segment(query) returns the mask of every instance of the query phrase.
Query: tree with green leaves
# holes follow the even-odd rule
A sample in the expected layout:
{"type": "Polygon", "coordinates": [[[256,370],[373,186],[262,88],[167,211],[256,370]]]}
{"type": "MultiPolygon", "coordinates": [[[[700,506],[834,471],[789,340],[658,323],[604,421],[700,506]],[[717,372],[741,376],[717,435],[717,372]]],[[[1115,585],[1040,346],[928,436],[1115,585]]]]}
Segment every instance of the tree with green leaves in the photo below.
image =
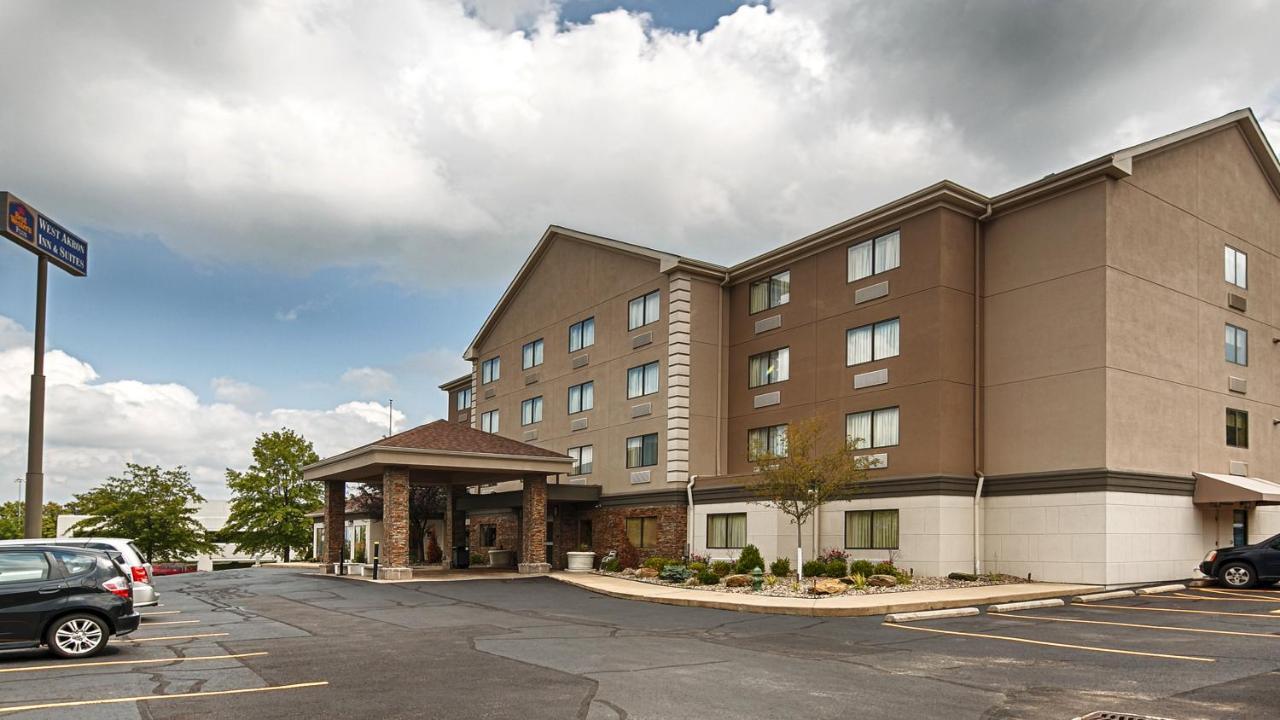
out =
{"type": "MultiPolygon", "coordinates": [[[[19,539],[24,536],[23,517],[23,503],[19,501],[10,501],[0,505],[0,539],[19,539]]],[[[42,515],[42,537],[49,538],[56,537],[57,516],[62,512],[62,508],[57,502],[47,502],[42,515]]]]}
{"type": "Polygon", "coordinates": [[[788,517],[797,530],[797,571],[803,580],[803,524],[829,501],[851,496],[866,477],[867,469],[874,466],[875,461],[856,454],[861,440],[853,438],[841,438],[833,443],[827,438],[820,418],[815,417],[793,423],[786,429],[785,437],[771,446],[753,444],[749,451],[756,464],[757,476],[747,487],[754,497],[753,502],[775,508],[788,517]]]}
{"type": "Polygon", "coordinates": [[[132,539],[142,552],[148,562],[189,560],[200,554],[213,552],[217,549],[207,540],[204,526],[196,519],[197,507],[205,501],[192,482],[189,472],[181,466],[172,469],[128,463],[122,476],[108,478],[105,483],[87,492],[76,495],[66,508],[71,513],[89,516],[72,527],[72,534],[78,536],[118,537],[132,539]]]}
{"type": "Polygon", "coordinates": [[[302,467],[320,460],[312,445],[302,436],[286,428],[258,436],[252,451],[253,462],[245,472],[226,469],[226,482],[233,495],[229,519],[226,528],[236,539],[236,545],[242,551],[255,554],[270,553],[289,561],[293,550],[297,549],[305,553],[312,543],[313,520],[306,515],[323,507],[323,489],[320,484],[303,481],[302,467]]]}

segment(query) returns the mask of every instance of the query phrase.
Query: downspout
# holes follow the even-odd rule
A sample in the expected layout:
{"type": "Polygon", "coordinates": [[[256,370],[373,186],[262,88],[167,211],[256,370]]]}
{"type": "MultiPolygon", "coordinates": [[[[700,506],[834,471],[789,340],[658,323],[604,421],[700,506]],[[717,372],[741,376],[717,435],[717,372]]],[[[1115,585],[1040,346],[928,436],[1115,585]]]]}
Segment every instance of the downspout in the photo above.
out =
{"type": "Polygon", "coordinates": [[[686,484],[687,502],[687,539],[686,558],[692,556],[694,544],[694,502],[693,489],[699,475],[690,475],[686,484]]]}
{"type": "Polygon", "coordinates": [[[973,504],[973,566],[975,575],[982,574],[982,500],[985,481],[983,470],[983,430],[981,371],[983,358],[982,353],[983,342],[982,333],[982,271],[983,249],[982,224],[993,215],[993,207],[989,202],[985,212],[976,219],[974,227],[974,335],[973,376],[973,439],[974,473],[977,480],[973,504]]]}

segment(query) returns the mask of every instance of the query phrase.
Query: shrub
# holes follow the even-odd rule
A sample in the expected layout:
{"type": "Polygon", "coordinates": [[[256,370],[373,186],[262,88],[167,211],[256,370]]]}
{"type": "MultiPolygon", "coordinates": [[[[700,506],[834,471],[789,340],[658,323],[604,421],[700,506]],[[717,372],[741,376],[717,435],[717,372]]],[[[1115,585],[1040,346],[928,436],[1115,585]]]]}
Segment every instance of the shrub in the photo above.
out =
{"type": "Polygon", "coordinates": [[[688,560],[689,565],[691,566],[696,563],[699,563],[705,566],[709,564],[710,560],[708,556],[698,554],[694,553],[689,555],[688,560]]]}
{"type": "Polygon", "coordinates": [[[803,562],[802,569],[803,575],[808,578],[816,577],[825,575],[827,567],[826,563],[820,560],[814,559],[803,562]]]}
{"type": "Polygon", "coordinates": [[[913,579],[910,574],[899,569],[895,574],[895,577],[899,585],[908,585],[912,583],[913,579]]]}
{"type": "Polygon", "coordinates": [[[483,565],[488,565],[489,559],[487,554],[475,553],[470,554],[470,565],[474,566],[483,565]]]}
{"type": "Polygon", "coordinates": [[[854,588],[861,590],[866,588],[866,577],[860,573],[855,573],[850,576],[853,582],[852,584],[854,588]]]}
{"type": "Polygon", "coordinates": [[[875,565],[873,569],[873,574],[877,574],[895,576],[895,578],[900,571],[890,562],[880,562],[875,565]]]}
{"type": "Polygon", "coordinates": [[[698,574],[707,569],[707,565],[705,562],[697,561],[691,561],[687,566],[694,574],[698,574]]]}
{"type": "Polygon", "coordinates": [[[791,568],[789,558],[781,557],[769,565],[769,570],[772,575],[779,577],[785,577],[791,575],[791,568]]]}
{"type": "Polygon", "coordinates": [[[758,567],[762,572],[766,568],[766,564],[760,552],[756,546],[752,544],[747,544],[742,550],[736,565],[736,571],[740,574],[748,574],[758,567]]]}
{"type": "Polygon", "coordinates": [[[947,577],[952,580],[963,581],[968,581],[972,582],[977,580],[977,576],[971,573],[957,572],[951,572],[947,577]]]}
{"type": "Polygon", "coordinates": [[[717,577],[722,578],[733,573],[734,566],[729,562],[721,560],[713,562],[710,566],[710,569],[717,577]]]}
{"type": "Polygon", "coordinates": [[[659,556],[654,556],[647,559],[643,563],[643,567],[652,569],[660,572],[665,566],[672,564],[672,560],[659,556]]]}
{"type": "Polygon", "coordinates": [[[607,572],[619,572],[621,569],[621,561],[615,556],[604,560],[601,562],[600,569],[607,572]]]}
{"type": "Polygon", "coordinates": [[[663,567],[659,574],[659,578],[665,581],[678,583],[682,583],[694,574],[692,571],[684,565],[672,564],[668,564],[663,567]]]}
{"type": "Polygon", "coordinates": [[[718,584],[720,580],[720,576],[710,569],[703,569],[697,576],[698,582],[703,585],[713,585],[718,584]]]}
{"type": "Polygon", "coordinates": [[[826,561],[826,570],[825,574],[829,577],[834,578],[844,577],[848,571],[848,567],[845,560],[841,558],[831,558],[826,561]]]}
{"type": "Polygon", "coordinates": [[[859,559],[850,562],[850,573],[866,577],[875,574],[875,564],[868,560],[864,559],[859,559]]]}
{"type": "Polygon", "coordinates": [[[620,564],[622,568],[635,568],[639,567],[639,555],[638,551],[628,538],[624,537],[622,545],[617,554],[620,564]]]}
{"type": "Polygon", "coordinates": [[[817,559],[825,561],[829,563],[832,560],[837,560],[847,561],[849,557],[847,552],[838,548],[831,548],[822,552],[817,559]]]}

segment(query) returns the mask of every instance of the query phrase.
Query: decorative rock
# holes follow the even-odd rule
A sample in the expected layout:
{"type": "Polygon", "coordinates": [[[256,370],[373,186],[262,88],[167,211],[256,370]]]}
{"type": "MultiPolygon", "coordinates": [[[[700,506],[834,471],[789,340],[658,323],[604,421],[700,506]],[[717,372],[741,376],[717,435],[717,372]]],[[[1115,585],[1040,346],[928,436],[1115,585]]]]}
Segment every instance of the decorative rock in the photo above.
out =
{"type": "Polygon", "coordinates": [[[635,571],[635,577],[640,578],[655,578],[659,575],[659,571],[652,568],[644,567],[645,568],[640,568],[635,571]]]}
{"type": "Polygon", "coordinates": [[[829,595],[840,594],[846,590],[846,585],[837,579],[824,578],[817,581],[810,589],[811,593],[817,595],[829,595]]]}
{"type": "Polygon", "coordinates": [[[621,573],[622,575],[631,576],[635,575],[637,571],[635,568],[624,568],[621,573]]]}
{"type": "Polygon", "coordinates": [[[730,575],[724,578],[724,585],[727,587],[747,587],[751,586],[752,582],[751,576],[744,574],[737,574],[733,575],[730,575]]]}
{"type": "Polygon", "coordinates": [[[893,587],[897,585],[897,581],[896,578],[890,575],[876,574],[878,575],[871,575],[867,580],[867,585],[874,587],[893,587]]]}

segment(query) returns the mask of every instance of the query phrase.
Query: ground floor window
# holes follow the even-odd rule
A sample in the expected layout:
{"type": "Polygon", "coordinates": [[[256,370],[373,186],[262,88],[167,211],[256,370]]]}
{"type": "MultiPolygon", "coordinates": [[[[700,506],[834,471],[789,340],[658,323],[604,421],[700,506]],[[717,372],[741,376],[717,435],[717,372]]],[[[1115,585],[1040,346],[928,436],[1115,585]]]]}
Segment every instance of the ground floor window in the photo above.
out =
{"type": "Polygon", "coordinates": [[[579,540],[579,544],[589,548],[594,547],[592,522],[588,519],[581,519],[579,522],[579,530],[578,534],[579,540]]]}
{"type": "Polygon", "coordinates": [[[708,514],[707,519],[707,547],[718,549],[733,548],[733,549],[745,547],[747,535],[747,513],[726,513],[724,514],[708,514]]]}
{"type": "Polygon", "coordinates": [[[480,539],[479,545],[483,547],[493,547],[497,545],[497,530],[496,525],[488,524],[480,526],[479,540],[480,539]]]}
{"type": "Polygon", "coordinates": [[[657,546],[657,516],[646,516],[644,517],[631,517],[626,519],[626,530],[628,539],[635,548],[652,548],[657,546]]]}
{"type": "Polygon", "coordinates": [[[314,557],[318,559],[324,559],[326,533],[325,535],[325,528],[323,524],[315,525],[314,532],[314,557]]]}
{"type": "Polygon", "coordinates": [[[873,510],[849,511],[845,513],[845,548],[850,549],[897,549],[899,541],[899,510],[873,510]]]}

